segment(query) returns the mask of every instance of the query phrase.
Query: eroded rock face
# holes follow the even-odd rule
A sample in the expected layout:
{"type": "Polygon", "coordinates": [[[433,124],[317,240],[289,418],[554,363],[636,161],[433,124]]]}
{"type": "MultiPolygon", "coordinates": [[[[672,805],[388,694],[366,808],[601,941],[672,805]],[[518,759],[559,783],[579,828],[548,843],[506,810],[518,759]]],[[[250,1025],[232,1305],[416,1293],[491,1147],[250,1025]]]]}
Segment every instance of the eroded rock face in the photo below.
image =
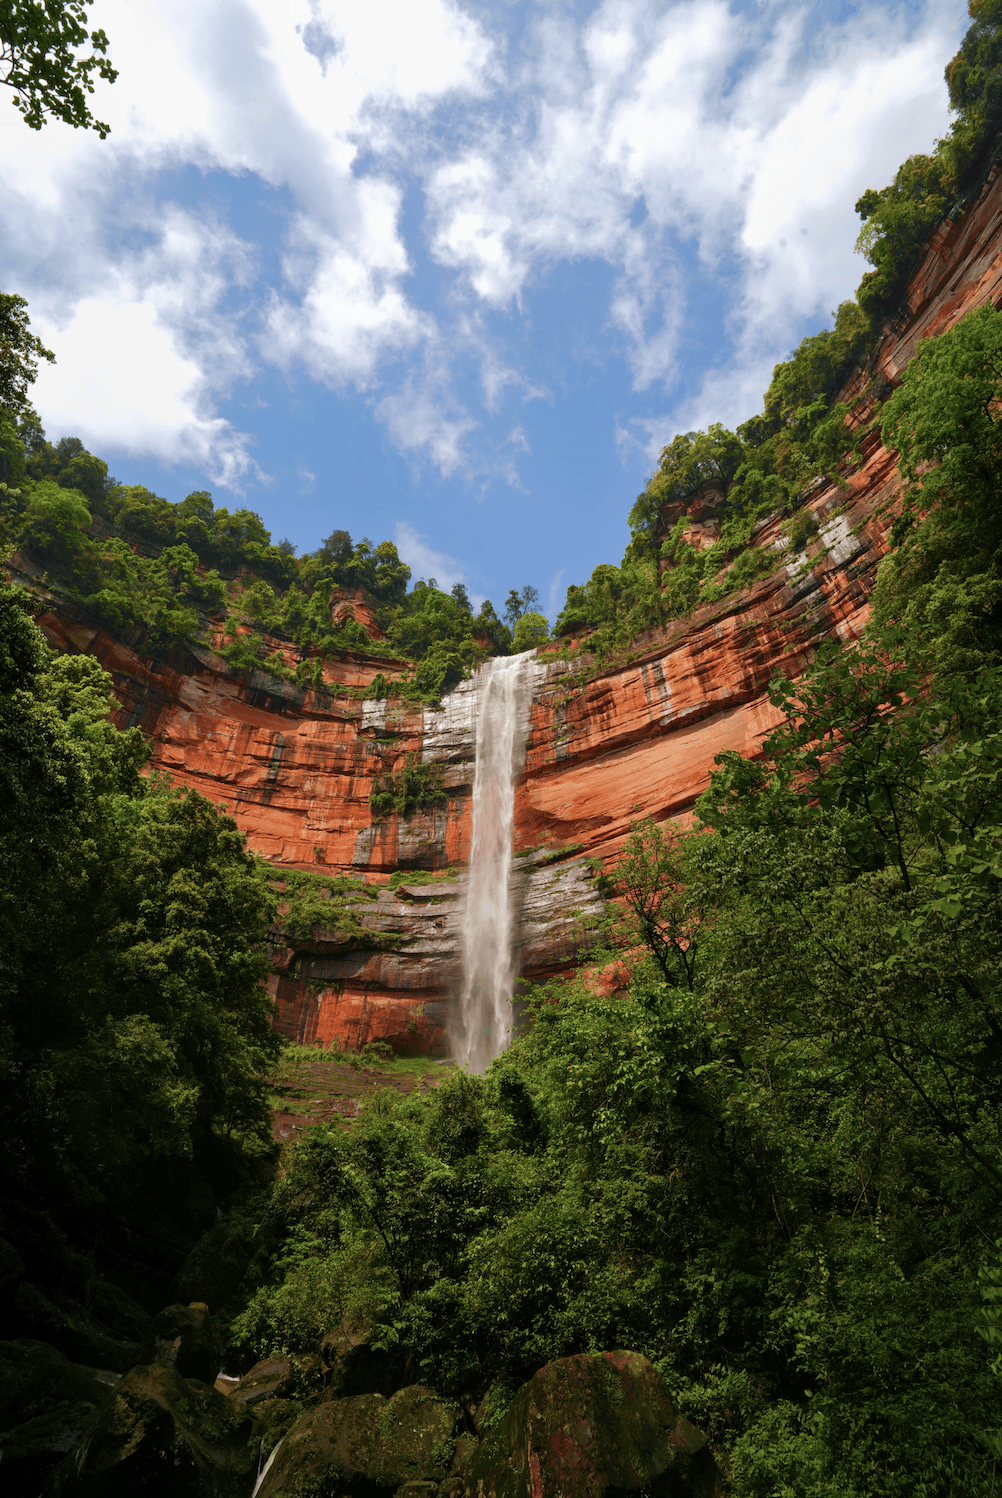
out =
{"type": "Polygon", "coordinates": [[[679,1414],[659,1373],[644,1356],[628,1351],[614,1351],[596,1355],[578,1355],[550,1362],[518,1392],[500,1424],[482,1440],[462,1476],[465,1498],[599,1498],[606,1493],[644,1492],[682,1498],[711,1498],[721,1490],[720,1477],[703,1435],[679,1414]]]}
{"type": "MultiPolygon", "coordinates": [[[[778,571],[754,586],[637,641],[630,662],[582,684],[578,663],[543,652],[535,669],[525,775],[516,797],[516,851],[574,849],[573,856],[542,866],[537,858],[516,861],[522,972],[535,980],[566,968],[590,948],[589,918],[601,908],[584,857],[610,864],[636,818],[686,817],[723,749],[754,755],[777,720],[765,690],[774,673],[797,674],[825,639],[856,640],[868,621],[870,595],[895,510],[898,482],[894,459],[871,434],[844,493],[833,483],[813,488],[806,501],[821,529],[804,554],[791,555],[778,516],[759,524],[754,544],[777,549],[778,571]]],[[[356,873],[379,885],[396,869],[463,869],[470,849],[476,696],[471,682],[462,683],[437,714],[406,704],[331,698],[260,674],[238,679],[209,647],[146,658],[56,601],[39,621],[54,644],[95,653],[116,680],[122,727],[138,723],[154,742],[153,765],[228,808],[256,850],[280,866],[356,873]],[[373,823],[368,800],[376,778],[401,769],[409,753],[442,765],[444,796],[433,809],[373,823]]],[[[457,986],[461,883],[431,896],[382,894],[365,915],[374,932],[399,936],[391,951],[342,944],[332,932],[276,948],[272,987],[280,1028],[298,1041],[358,1045],[384,1037],[400,1050],[441,1051],[457,986]]],[[[897,382],[922,337],[943,332],[977,304],[1002,302],[1002,184],[996,171],[979,200],[958,222],[941,225],[910,281],[910,319],[884,334],[873,384],[879,390],[897,382]]],[[[346,651],[325,667],[326,680],[364,690],[379,672],[392,676],[401,663],[346,651]]],[[[689,504],[690,539],[709,545],[718,533],[722,495],[709,484],[689,504]]],[[[346,596],[331,601],[374,634],[364,599],[346,596]]],[[[276,638],[267,644],[294,666],[295,648],[276,638]]],[[[873,409],[859,406],[856,419],[867,421],[873,409]]]]}

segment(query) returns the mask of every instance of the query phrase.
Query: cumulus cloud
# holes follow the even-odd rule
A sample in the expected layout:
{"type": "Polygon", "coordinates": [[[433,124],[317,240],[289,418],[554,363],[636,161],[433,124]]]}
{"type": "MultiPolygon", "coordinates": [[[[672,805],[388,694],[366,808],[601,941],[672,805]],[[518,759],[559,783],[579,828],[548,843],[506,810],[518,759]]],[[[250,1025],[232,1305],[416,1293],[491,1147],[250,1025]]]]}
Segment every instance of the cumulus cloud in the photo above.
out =
{"type": "Polygon", "coordinates": [[[221,414],[234,387],[272,366],[335,391],[363,391],[393,445],[446,474],[519,482],[515,447],[496,458],[516,402],[542,395],[550,380],[536,371],[528,300],[558,265],[593,261],[609,273],[593,342],[625,363],[636,392],[664,390],[663,416],[624,409],[619,422],[627,446],[652,456],[675,428],[746,416],[808,317],[820,321],[858,280],[852,204],[865,186],[883,184],[908,152],[928,146],[947,124],[942,69],[965,25],[963,0],[928,0],[918,12],[872,4],[806,9],[795,0],[739,9],[722,0],[603,0],[587,11],[477,9],[444,0],[211,0],[194,7],[96,0],[93,23],[107,29],[120,79],[94,102],[114,131],[105,143],[57,125],[29,133],[12,110],[0,111],[6,210],[0,232],[6,285],[28,296],[37,327],[54,343],[60,364],[38,381],[38,403],[47,421],[102,447],[203,464],[220,482],[238,484],[253,471],[249,436],[221,414]],[[272,190],[280,227],[278,266],[265,267],[250,225],[228,230],[215,207],[178,206],[178,175],[194,171],[256,181],[272,190]],[[710,374],[679,386],[695,300],[714,306],[716,346],[700,355],[710,374]],[[480,411],[456,395],[454,369],[461,358],[480,368],[480,411]]]}
{"type": "Polygon", "coordinates": [[[478,424],[466,414],[451,414],[445,402],[433,385],[421,380],[408,380],[403,389],[382,399],[376,407],[377,414],[386,425],[394,444],[404,452],[427,452],[442,474],[448,476],[464,465],[463,439],[478,424]]]}
{"type": "Polygon", "coordinates": [[[429,545],[425,536],[417,532],[409,523],[401,522],[396,525],[395,542],[399,554],[411,569],[414,578],[427,580],[434,578],[438,586],[448,592],[456,583],[465,582],[469,575],[469,568],[459,560],[445,553],[436,551],[429,545]]]}
{"type": "Polygon", "coordinates": [[[918,139],[930,144],[948,123],[942,70],[960,27],[960,4],[932,4],[910,37],[900,12],[865,7],[815,36],[805,36],[806,11],[779,6],[735,14],[723,0],[657,6],[638,0],[605,0],[575,34],[553,22],[537,31],[532,93],[458,156],[441,164],[428,180],[434,255],[461,275],[473,296],[496,307],[516,303],[557,259],[599,258],[618,272],[608,316],[622,337],[637,388],[673,379],[686,294],[682,251],[693,246],[706,276],[730,272],[720,291],[736,346],[733,366],[707,390],[718,401],[738,367],[751,361],[760,380],[764,343],[771,352],[806,315],[825,314],[857,281],[861,268],[852,260],[853,204],[869,177],[882,184],[918,139]]]}

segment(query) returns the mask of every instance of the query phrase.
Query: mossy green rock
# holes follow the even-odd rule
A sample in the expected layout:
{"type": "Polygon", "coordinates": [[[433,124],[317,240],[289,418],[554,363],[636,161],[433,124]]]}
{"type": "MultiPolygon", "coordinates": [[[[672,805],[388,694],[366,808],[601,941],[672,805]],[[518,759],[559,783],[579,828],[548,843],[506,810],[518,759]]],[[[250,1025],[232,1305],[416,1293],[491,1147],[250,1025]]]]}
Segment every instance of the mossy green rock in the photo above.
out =
{"type": "Polygon", "coordinates": [[[422,1386],[409,1386],[386,1399],[376,1393],[326,1402],[302,1417],[279,1446],[256,1498],[333,1498],[394,1492],[405,1483],[419,1481],[438,1483],[445,1477],[452,1457],[457,1408],[422,1386]]]}
{"type": "Polygon", "coordinates": [[[26,1331],[40,1340],[50,1344],[73,1360],[82,1364],[125,1372],[139,1362],[142,1349],[139,1343],[120,1337],[81,1306],[68,1300],[54,1301],[37,1286],[25,1281],[18,1288],[13,1297],[13,1304],[26,1331]]]}
{"type": "Polygon", "coordinates": [[[518,1392],[499,1425],[486,1434],[463,1475],[466,1498],[611,1498],[614,1493],[640,1492],[671,1498],[710,1498],[718,1489],[716,1468],[703,1436],[680,1416],[659,1373],[645,1357],[625,1350],[593,1355],[576,1355],[547,1364],[518,1392]]]}
{"type": "Polygon", "coordinates": [[[0,1433],[0,1487],[5,1498],[38,1498],[49,1473],[82,1438],[95,1416],[96,1408],[91,1402],[58,1404],[54,1409],[26,1421],[14,1429],[0,1433]]]}
{"type": "Polygon", "coordinates": [[[211,1386],[184,1379],[173,1370],[156,1364],[132,1369],[116,1387],[110,1399],[101,1407],[89,1432],[55,1472],[50,1490],[54,1498],[132,1498],[141,1492],[145,1498],[244,1498],[252,1485],[254,1423],[243,1407],[235,1406],[211,1386]]]}
{"type": "Polygon", "coordinates": [[[281,1356],[273,1356],[254,1365],[225,1396],[238,1403],[251,1407],[286,1396],[291,1392],[294,1384],[294,1376],[292,1364],[289,1358],[281,1356]]]}
{"type": "Polygon", "coordinates": [[[27,1339],[0,1342],[0,1431],[7,1431],[33,1418],[44,1415],[59,1405],[100,1404],[116,1381],[111,1375],[103,1375],[91,1368],[78,1366],[57,1350],[46,1343],[27,1339]]]}
{"type": "Polygon", "coordinates": [[[151,1341],[144,1349],[142,1361],[146,1363],[154,1362],[173,1370],[186,1379],[196,1379],[206,1383],[214,1383],[219,1369],[219,1355],[208,1310],[204,1303],[195,1302],[187,1306],[177,1304],[166,1307],[154,1318],[151,1341]]]}

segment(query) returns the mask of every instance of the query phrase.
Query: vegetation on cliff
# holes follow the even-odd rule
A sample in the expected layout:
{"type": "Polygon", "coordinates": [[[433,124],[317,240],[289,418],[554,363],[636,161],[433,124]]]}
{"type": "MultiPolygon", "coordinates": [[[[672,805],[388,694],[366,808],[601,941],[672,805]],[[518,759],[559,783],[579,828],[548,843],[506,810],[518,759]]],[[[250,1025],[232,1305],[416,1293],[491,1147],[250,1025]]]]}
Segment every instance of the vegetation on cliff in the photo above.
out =
{"type": "MultiPolygon", "coordinates": [[[[111,679],[90,656],[53,656],[30,618],[31,600],[18,589],[0,586],[0,941],[4,957],[0,974],[0,1217],[23,1250],[38,1249],[26,1285],[8,1276],[0,1318],[9,1335],[42,1333],[38,1319],[49,1295],[97,1313],[103,1297],[115,1308],[97,1263],[104,1254],[116,1263],[116,1236],[157,1234],[161,1213],[174,1214],[164,1245],[182,1238],[189,1193],[231,1190],[271,1138],[264,1074],[279,1050],[263,980],[268,965],[263,946],[275,904],[234,823],[197,794],[178,794],[162,779],[139,774],[149,752],[137,730],[120,732],[111,725],[111,679]]],[[[166,1281],[157,1256],[125,1275],[131,1294],[162,1302],[166,1281]]]]}
{"type": "Polygon", "coordinates": [[[928,680],[934,664],[912,637],[892,633],[859,655],[831,651],[805,679],[772,687],[787,716],[756,763],[725,754],[699,807],[704,830],[687,836],[641,825],[628,845],[618,876],[635,919],[629,995],[600,1002],[579,982],[552,983],[529,996],[525,1031],[482,1079],[457,1075],[428,1098],[383,1094],[350,1130],[318,1126],[294,1153],[269,1209],[283,1245],[231,1324],[234,1357],[355,1346],[334,1368],[342,1394],[421,1383],[476,1404],[489,1387],[497,1407],[539,1366],[570,1353],[627,1345],[647,1354],[663,1372],[684,1413],[711,1434],[735,1494],[988,1495],[1001,1451],[998,1287],[1002,1282],[1002,861],[1002,672],[928,680]]]}
{"type": "Polygon", "coordinates": [[[105,628],[143,651],[212,644],[231,670],[266,674],[320,691],[348,691],[328,685],[325,663],[348,652],[400,661],[392,675],[378,674],[366,696],[393,696],[432,704],[489,656],[532,648],[550,637],[535,588],[511,589],[501,618],[486,599],[476,615],[462,583],[445,593],[433,578],[417,580],[408,592],[411,572],[391,542],[354,541],[345,530],[334,530],[315,551],[298,559],[289,541],[274,542],[256,512],[216,507],[209,492],[196,491],[175,505],[137,484],[123,486],[110,476],[106,464],[71,437],[48,443],[28,398],[39,360],[54,357],[30,331],[26,302],[16,295],[0,294],[0,544],[16,548],[45,569],[44,581],[105,628]]]}
{"type": "Polygon", "coordinates": [[[632,538],[620,566],[599,565],[585,585],[571,585],[553,632],[559,636],[589,635],[588,645],[599,657],[624,649],[635,636],[744,587],[779,564],[778,556],[754,548],[755,524],[772,513],[793,514],[813,481],[823,476],[839,480],[855,457],[861,433],[852,434],[849,408],[835,399],[855,371],[862,375],[862,395],[886,394],[871,390],[867,364],[889,319],[897,315],[910,273],[928,240],[947,214],[960,216],[978,194],[998,153],[1002,114],[1002,0],[971,0],[972,25],[946,73],[955,122],[931,155],[909,157],[888,187],[863,193],[856,206],[864,222],[856,247],[874,267],[863,276],[855,301],[844,302],[834,315],[833,327],[806,338],[785,362],[776,366],[760,413],[733,432],[716,423],[704,432],[679,433],[662,451],[658,466],[630,513],[632,538]],[[694,497],[716,489],[719,538],[702,550],[689,539],[686,512],[694,497]]]}

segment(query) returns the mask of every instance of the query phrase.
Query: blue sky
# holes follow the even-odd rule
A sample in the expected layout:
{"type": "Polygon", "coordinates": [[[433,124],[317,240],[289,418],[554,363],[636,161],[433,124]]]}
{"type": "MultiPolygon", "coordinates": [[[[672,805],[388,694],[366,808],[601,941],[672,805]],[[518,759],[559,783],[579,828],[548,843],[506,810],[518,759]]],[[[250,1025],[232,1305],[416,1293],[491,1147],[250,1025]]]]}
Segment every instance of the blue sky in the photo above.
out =
{"type": "Polygon", "coordinates": [[[457,4],[447,0],[199,0],[95,0],[121,78],[93,101],[113,129],[106,141],[56,124],[28,133],[12,107],[0,112],[6,210],[0,236],[4,288],[28,296],[33,323],[58,357],[36,384],[36,403],[50,437],[78,434],[122,482],[140,482],[173,500],[207,487],[219,504],[257,509],[273,533],[308,551],[334,528],[396,542],[415,573],[501,602],[510,587],[532,582],[555,613],[568,585],[623,554],[629,508],[673,433],[720,420],[732,425],[756,411],[773,366],[855,289],[865,264],[853,253],[856,199],[949,125],[943,71],[968,23],[960,0],[905,4],[610,0],[600,4],[457,4]]]}

